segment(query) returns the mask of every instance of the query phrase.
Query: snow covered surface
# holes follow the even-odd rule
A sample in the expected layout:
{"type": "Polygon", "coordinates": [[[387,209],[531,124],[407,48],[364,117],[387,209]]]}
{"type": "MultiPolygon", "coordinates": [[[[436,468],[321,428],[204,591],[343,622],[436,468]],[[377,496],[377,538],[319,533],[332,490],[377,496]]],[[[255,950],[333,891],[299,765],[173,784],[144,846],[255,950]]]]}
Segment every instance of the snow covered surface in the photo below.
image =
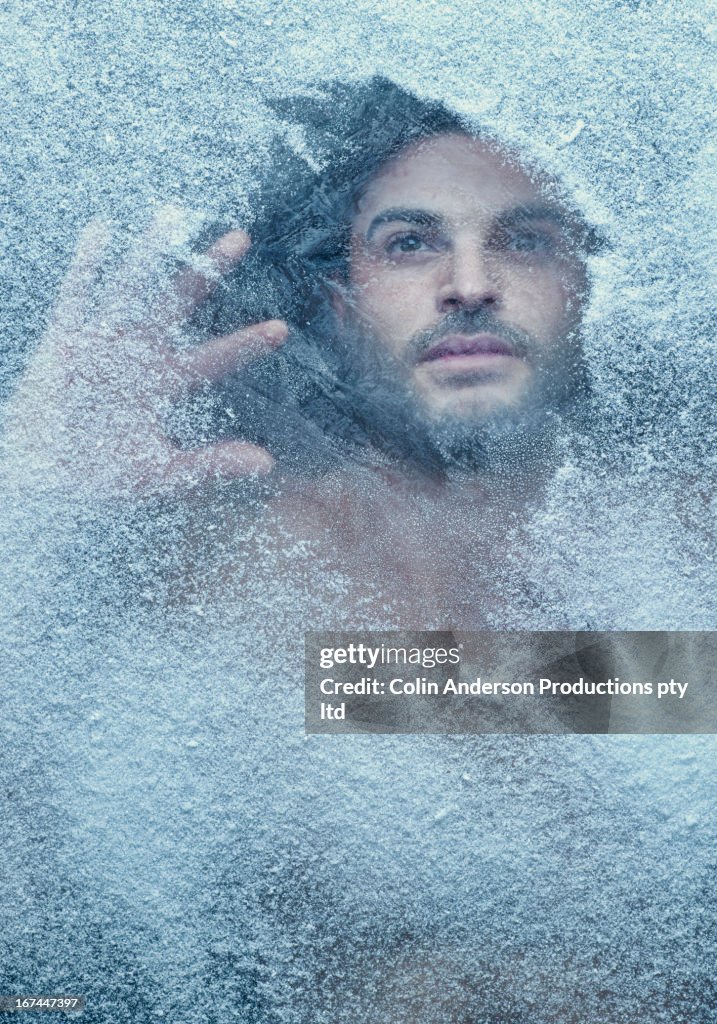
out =
{"type": "MultiPolygon", "coordinates": [[[[2,850],[2,992],[87,994],[87,1021],[383,1022],[505,1024],[709,1023],[715,1012],[715,739],[711,737],[304,737],[301,675],[286,676],[307,627],[340,615],[341,581],[327,580],[321,609],[294,600],[268,570],[244,605],[152,615],[151,557],[143,611],[124,609],[90,509],[86,529],[70,528],[49,499],[32,507],[10,489],[4,512],[2,850]]],[[[42,2],[5,8],[3,48],[9,68],[3,106],[7,214],[1,264],[5,395],[12,390],[38,337],[82,224],[99,213],[133,230],[157,204],[177,200],[210,216],[241,210],[277,124],[261,96],[297,93],[317,79],[385,74],[421,95],[441,97],[558,172],[611,240],[611,250],[593,260],[594,292],[587,334],[588,356],[607,410],[629,433],[621,472],[567,464],[528,533],[533,574],[548,596],[541,611],[514,613],[522,628],[709,629],[717,626],[714,578],[714,140],[716,12],[712,3],[523,1],[354,3],[172,2],[42,2]],[[677,514],[672,496],[697,478],[706,483],[677,514]]]]}

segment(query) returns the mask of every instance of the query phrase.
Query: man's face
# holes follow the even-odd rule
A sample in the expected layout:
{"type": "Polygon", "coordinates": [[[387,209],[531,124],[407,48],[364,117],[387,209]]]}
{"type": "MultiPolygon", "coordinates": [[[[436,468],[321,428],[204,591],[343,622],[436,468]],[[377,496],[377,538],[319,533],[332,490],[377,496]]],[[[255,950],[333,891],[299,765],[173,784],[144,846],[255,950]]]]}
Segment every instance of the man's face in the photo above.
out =
{"type": "Polygon", "coordinates": [[[343,306],[345,321],[356,327],[365,347],[400,376],[403,387],[417,400],[423,420],[479,425],[530,418],[562,405],[575,393],[581,364],[577,331],[587,287],[584,262],[576,248],[579,226],[557,200],[549,198],[549,182],[531,175],[494,144],[458,134],[446,134],[411,145],[380,170],[360,198],[352,225],[348,285],[343,306]]]}

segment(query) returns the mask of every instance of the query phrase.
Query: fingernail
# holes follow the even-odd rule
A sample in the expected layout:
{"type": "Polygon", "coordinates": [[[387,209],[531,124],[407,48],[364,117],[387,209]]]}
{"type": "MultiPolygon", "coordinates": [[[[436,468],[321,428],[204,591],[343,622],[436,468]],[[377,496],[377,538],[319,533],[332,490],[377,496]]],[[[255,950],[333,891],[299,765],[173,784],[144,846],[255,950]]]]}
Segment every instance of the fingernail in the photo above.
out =
{"type": "Polygon", "coordinates": [[[267,340],[279,342],[284,340],[288,334],[288,326],[283,320],[271,320],[262,325],[261,333],[267,340]]]}
{"type": "Polygon", "coordinates": [[[258,452],[256,456],[253,457],[252,464],[252,472],[255,472],[260,475],[265,475],[271,472],[275,464],[275,460],[269,453],[264,451],[265,452],[258,452]]]}
{"type": "Polygon", "coordinates": [[[236,230],[228,233],[220,238],[209,251],[209,255],[222,267],[226,264],[233,265],[235,261],[243,256],[250,247],[251,239],[245,231],[236,230]]]}
{"type": "Polygon", "coordinates": [[[239,229],[228,232],[222,237],[217,244],[220,251],[229,253],[233,253],[239,250],[243,250],[251,244],[251,238],[247,233],[239,229]]]}

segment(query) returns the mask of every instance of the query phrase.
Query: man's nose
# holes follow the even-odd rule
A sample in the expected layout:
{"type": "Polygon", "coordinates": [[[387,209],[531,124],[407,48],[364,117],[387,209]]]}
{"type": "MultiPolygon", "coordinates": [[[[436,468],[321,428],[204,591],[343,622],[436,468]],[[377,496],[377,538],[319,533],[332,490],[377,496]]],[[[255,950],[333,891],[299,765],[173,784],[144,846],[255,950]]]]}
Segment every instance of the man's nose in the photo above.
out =
{"type": "Polygon", "coordinates": [[[476,243],[466,242],[455,246],[447,259],[444,274],[437,297],[440,312],[446,313],[460,309],[477,308],[497,305],[500,301],[500,288],[495,267],[491,266],[491,262],[476,243]]]}

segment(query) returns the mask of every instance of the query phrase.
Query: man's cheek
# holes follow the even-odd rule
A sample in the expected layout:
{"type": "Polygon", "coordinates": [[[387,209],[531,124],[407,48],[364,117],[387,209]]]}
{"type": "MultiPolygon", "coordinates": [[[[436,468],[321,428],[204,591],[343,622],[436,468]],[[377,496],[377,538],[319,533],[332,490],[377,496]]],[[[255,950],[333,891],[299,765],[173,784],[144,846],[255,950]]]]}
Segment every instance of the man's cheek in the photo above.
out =
{"type": "Polygon", "coordinates": [[[404,348],[410,338],[421,326],[417,316],[417,300],[404,290],[392,288],[366,296],[359,309],[362,319],[375,335],[378,341],[397,354],[404,348]]]}
{"type": "Polygon", "coordinates": [[[562,290],[560,283],[550,276],[536,274],[527,278],[517,287],[512,292],[513,301],[522,308],[543,313],[545,309],[551,307],[560,301],[562,290]]]}
{"type": "Polygon", "coordinates": [[[546,340],[563,331],[573,317],[573,304],[560,283],[553,280],[542,281],[537,279],[530,282],[529,286],[516,291],[506,304],[504,310],[505,319],[513,323],[538,339],[546,340]]]}

